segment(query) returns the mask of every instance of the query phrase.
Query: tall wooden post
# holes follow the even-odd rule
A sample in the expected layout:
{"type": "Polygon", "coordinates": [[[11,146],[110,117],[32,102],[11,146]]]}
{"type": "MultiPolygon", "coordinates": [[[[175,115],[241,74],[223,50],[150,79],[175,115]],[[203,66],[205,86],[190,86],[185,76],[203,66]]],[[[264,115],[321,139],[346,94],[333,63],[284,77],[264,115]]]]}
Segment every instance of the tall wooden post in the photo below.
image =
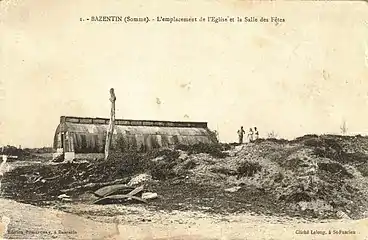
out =
{"type": "Polygon", "coordinates": [[[115,122],[115,104],[116,98],[113,87],[110,90],[110,95],[111,109],[109,126],[107,132],[105,148],[105,160],[107,160],[109,155],[109,152],[111,144],[113,134],[114,130],[115,122]]]}

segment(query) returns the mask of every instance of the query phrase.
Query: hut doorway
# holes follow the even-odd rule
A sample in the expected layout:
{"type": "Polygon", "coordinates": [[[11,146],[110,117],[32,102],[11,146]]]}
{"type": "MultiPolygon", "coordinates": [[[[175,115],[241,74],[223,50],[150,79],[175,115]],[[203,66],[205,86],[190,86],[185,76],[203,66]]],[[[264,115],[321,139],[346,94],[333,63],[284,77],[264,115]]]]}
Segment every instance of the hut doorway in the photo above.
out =
{"type": "Polygon", "coordinates": [[[65,138],[64,133],[61,133],[61,148],[64,149],[64,142],[65,138]]]}

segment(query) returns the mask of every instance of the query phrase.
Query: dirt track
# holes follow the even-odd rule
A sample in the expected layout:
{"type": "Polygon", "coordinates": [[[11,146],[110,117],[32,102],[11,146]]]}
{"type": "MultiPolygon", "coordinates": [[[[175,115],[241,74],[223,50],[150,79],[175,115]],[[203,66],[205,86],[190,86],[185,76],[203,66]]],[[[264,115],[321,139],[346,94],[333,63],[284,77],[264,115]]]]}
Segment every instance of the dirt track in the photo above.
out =
{"type": "Polygon", "coordinates": [[[63,205],[64,210],[74,211],[81,216],[60,211],[41,208],[30,205],[14,202],[16,201],[0,199],[0,216],[8,216],[11,220],[6,238],[12,239],[16,238],[21,239],[121,239],[232,239],[360,239],[368,239],[368,219],[356,221],[332,221],[325,223],[304,223],[295,219],[259,216],[254,216],[247,214],[236,215],[225,217],[195,212],[182,212],[176,211],[171,213],[161,212],[153,212],[137,207],[128,207],[113,205],[100,207],[102,206],[74,205],[63,205]],[[295,230],[326,231],[327,235],[315,234],[297,234],[295,230]],[[328,230],[336,230],[355,231],[355,234],[328,234],[328,230]],[[72,234],[54,234],[54,231],[76,231],[72,234]],[[35,234],[36,231],[51,231],[51,234],[35,234]],[[101,210],[107,215],[111,214],[116,216],[98,216],[101,210]],[[94,218],[94,220],[88,219],[85,217],[94,218]]]}

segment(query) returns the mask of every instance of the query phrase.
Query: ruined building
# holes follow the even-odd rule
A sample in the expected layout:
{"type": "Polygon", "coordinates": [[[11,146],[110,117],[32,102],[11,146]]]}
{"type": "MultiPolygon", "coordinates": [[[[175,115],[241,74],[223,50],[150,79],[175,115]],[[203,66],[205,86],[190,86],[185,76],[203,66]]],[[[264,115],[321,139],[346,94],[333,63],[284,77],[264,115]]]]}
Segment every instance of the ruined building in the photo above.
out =
{"type": "MultiPolygon", "coordinates": [[[[179,144],[190,145],[200,143],[210,144],[217,142],[216,138],[208,128],[206,122],[183,122],[138,120],[116,119],[111,148],[126,151],[135,151],[144,152],[155,148],[168,147],[179,144]]],[[[54,149],[65,154],[66,157],[75,158],[75,154],[98,153],[103,154],[104,150],[109,119],[101,118],[86,118],[62,116],[59,124],[56,130],[54,138],[54,149]]]]}

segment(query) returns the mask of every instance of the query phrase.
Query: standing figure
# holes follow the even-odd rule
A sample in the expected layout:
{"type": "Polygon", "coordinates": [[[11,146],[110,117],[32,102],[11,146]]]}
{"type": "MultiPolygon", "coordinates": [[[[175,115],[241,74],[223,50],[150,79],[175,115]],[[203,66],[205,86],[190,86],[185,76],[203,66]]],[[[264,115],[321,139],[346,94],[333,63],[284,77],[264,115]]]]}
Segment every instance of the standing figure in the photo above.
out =
{"type": "Polygon", "coordinates": [[[257,129],[257,127],[254,127],[255,140],[259,139],[259,133],[257,129]]]}
{"type": "Polygon", "coordinates": [[[253,141],[253,131],[251,127],[249,130],[248,137],[248,141],[251,142],[253,141]]]}
{"type": "Polygon", "coordinates": [[[241,126],[241,128],[237,131],[239,139],[239,144],[242,144],[243,142],[243,137],[245,133],[244,128],[243,130],[243,126],[241,126]]]}

